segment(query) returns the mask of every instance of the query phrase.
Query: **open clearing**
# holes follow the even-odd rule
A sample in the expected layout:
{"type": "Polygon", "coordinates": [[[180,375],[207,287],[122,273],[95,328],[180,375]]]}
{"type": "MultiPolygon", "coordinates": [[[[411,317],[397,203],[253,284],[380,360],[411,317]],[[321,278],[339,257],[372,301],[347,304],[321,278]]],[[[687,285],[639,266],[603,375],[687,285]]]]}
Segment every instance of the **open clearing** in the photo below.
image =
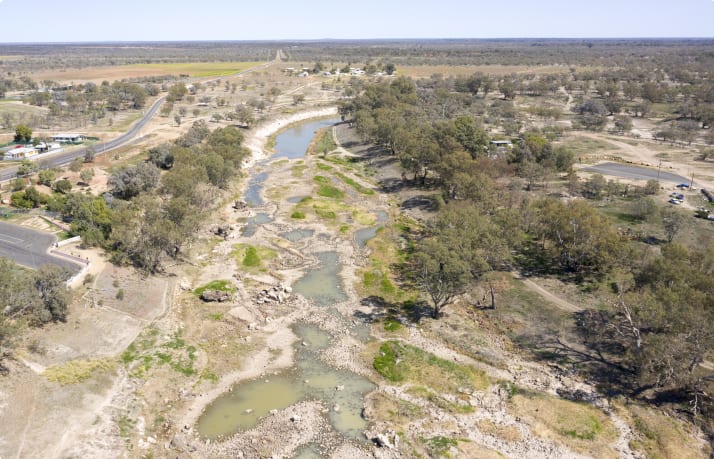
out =
{"type": "Polygon", "coordinates": [[[38,72],[34,77],[40,80],[44,79],[62,82],[100,82],[106,80],[111,81],[129,78],[137,78],[167,75],[188,75],[195,78],[224,76],[231,75],[262,64],[264,62],[206,62],[204,63],[182,63],[138,64],[115,66],[92,67],[81,69],[72,69],[50,70],[38,72]]]}

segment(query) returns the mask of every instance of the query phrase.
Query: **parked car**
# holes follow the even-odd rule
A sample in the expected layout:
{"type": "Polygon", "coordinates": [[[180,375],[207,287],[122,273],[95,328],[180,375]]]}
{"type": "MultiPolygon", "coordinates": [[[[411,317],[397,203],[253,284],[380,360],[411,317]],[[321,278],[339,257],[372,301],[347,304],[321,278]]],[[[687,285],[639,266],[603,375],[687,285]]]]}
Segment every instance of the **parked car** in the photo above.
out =
{"type": "Polygon", "coordinates": [[[670,198],[668,202],[672,204],[678,205],[682,203],[682,201],[678,199],[674,198],[670,198]]]}

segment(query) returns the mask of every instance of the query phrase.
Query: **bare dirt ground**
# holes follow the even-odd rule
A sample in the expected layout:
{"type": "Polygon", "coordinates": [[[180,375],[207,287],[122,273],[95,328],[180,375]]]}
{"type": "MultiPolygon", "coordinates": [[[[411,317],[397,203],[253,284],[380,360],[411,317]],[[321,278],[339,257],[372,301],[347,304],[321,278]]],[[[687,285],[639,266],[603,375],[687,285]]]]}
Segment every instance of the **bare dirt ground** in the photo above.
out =
{"type": "Polygon", "coordinates": [[[655,168],[659,166],[664,170],[676,173],[685,177],[691,177],[695,173],[695,182],[700,186],[711,188],[714,183],[714,163],[705,162],[696,159],[699,154],[681,146],[672,146],[667,143],[638,139],[619,138],[611,135],[585,132],[578,132],[571,135],[606,141],[613,145],[616,149],[598,152],[595,157],[589,159],[598,162],[602,162],[617,158],[636,164],[655,168]]]}

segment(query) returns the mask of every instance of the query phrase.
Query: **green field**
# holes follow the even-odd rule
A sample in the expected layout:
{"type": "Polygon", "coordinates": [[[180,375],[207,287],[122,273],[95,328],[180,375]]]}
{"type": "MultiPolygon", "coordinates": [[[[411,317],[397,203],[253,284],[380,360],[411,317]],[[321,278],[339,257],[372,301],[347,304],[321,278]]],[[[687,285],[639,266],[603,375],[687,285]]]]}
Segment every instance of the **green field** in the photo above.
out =
{"type": "Polygon", "coordinates": [[[157,70],[169,74],[185,74],[194,77],[211,77],[226,76],[255,67],[262,64],[262,62],[200,62],[196,63],[174,63],[140,64],[128,66],[137,68],[157,70]]]}

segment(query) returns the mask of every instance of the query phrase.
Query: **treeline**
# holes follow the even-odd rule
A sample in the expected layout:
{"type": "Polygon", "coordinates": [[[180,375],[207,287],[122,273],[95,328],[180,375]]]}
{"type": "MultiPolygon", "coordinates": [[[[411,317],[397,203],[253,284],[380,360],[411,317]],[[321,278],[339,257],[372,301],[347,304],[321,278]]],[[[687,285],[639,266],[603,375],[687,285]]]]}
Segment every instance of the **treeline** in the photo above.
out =
{"type": "Polygon", "coordinates": [[[19,330],[26,326],[38,327],[50,322],[65,321],[70,300],[70,293],[66,286],[66,281],[69,277],[69,272],[55,265],[45,265],[34,271],[22,268],[12,261],[8,259],[0,257],[0,373],[7,371],[3,361],[10,356],[13,340],[19,330]]]}
{"type": "Polygon", "coordinates": [[[714,344],[714,331],[709,324],[714,317],[714,282],[710,279],[714,268],[714,250],[703,253],[670,243],[683,222],[678,214],[664,211],[662,217],[668,242],[661,243],[661,255],[635,243],[615,228],[611,219],[588,203],[608,195],[632,199],[632,216],[645,220],[657,212],[655,203],[646,195],[655,193],[659,185],[653,181],[642,187],[621,185],[597,175],[582,183],[572,171],[573,152],[553,144],[551,133],[535,130],[521,132],[512,149],[494,150],[487,147],[489,137],[478,117],[462,114],[468,103],[461,105],[451,118],[439,110],[440,97],[421,93],[440,89],[419,87],[404,77],[394,81],[361,88],[359,94],[342,104],[340,111],[366,140],[377,143],[399,158],[405,172],[416,172],[414,177],[403,176],[404,185],[437,187],[441,192],[437,200],[438,213],[414,239],[414,249],[403,269],[404,280],[422,290],[431,300],[434,317],[474,282],[488,277],[489,271],[517,269],[528,273],[551,274],[577,283],[604,284],[609,278],[616,286],[602,310],[589,312],[578,319],[584,342],[594,354],[591,369],[617,390],[632,396],[660,397],[673,392],[695,403],[696,410],[711,409],[711,379],[698,367],[714,344]],[[546,185],[555,178],[572,195],[568,200],[547,196],[546,185]],[[620,273],[634,273],[629,278],[620,273]]]}
{"type": "Polygon", "coordinates": [[[0,59],[0,72],[15,74],[43,69],[72,68],[82,68],[95,66],[185,62],[238,62],[265,61],[275,58],[278,50],[289,45],[282,43],[196,42],[148,43],[138,43],[115,45],[104,43],[100,46],[92,47],[85,44],[6,44],[0,45],[0,56],[7,56],[11,58],[4,60],[0,59]]]}
{"type": "Polygon", "coordinates": [[[386,59],[398,65],[559,65],[572,65],[629,69],[653,70],[658,68],[667,71],[686,68],[698,71],[712,69],[711,54],[714,44],[711,39],[692,40],[662,39],[599,39],[595,40],[581,39],[451,39],[447,40],[345,40],[338,42],[286,43],[283,49],[289,53],[290,60],[300,62],[321,60],[325,62],[370,62],[386,59]]]}
{"type": "MultiPolygon", "coordinates": [[[[108,180],[110,192],[102,196],[94,196],[83,193],[57,193],[37,200],[35,207],[45,204],[48,210],[59,213],[65,220],[71,222],[71,233],[82,237],[83,245],[103,247],[112,254],[112,260],[117,263],[130,263],[148,272],[155,273],[161,269],[161,262],[164,257],[177,258],[185,245],[192,240],[208,212],[212,211],[224,190],[239,171],[248,151],[242,146],[243,137],[239,130],[231,126],[210,131],[204,121],[199,121],[173,143],[160,145],[148,151],[146,161],[114,171],[108,180]]],[[[17,194],[18,198],[30,200],[39,193],[31,186],[17,194]]]]}

